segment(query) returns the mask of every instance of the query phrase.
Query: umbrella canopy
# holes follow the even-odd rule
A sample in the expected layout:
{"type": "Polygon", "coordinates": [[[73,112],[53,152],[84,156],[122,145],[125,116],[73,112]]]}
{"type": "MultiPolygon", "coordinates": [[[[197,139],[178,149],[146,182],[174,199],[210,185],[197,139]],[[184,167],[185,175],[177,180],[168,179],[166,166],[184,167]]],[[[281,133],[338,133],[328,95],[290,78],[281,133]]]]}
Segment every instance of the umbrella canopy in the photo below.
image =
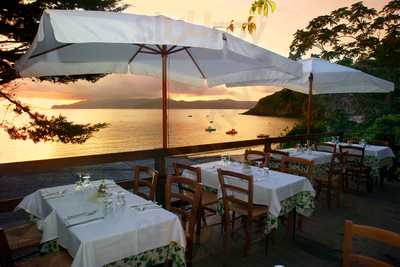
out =
{"type": "MultiPolygon", "coordinates": [[[[309,93],[309,80],[310,74],[313,74],[313,88],[312,95],[323,94],[350,93],[386,93],[394,90],[394,83],[381,79],[365,73],[359,70],[337,64],[318,58],[312,58],[298,61],[303,65],[303,73],[301,78],[288,78],[282,77],[282,73],[278,73],[270,72],[266,79],[246,79],[237,75],[231,79],[236,81],[227,84],[228,87],[255,85],[277,85],[288,88],[295,91],[307,94],[309,93]]],[[[253,73],[254,76],[261,76],[269,70],[257,70],[258,73],[253,73]]]]}
{"type": "Polygon", "coordinates": [[[268,72],[271,74],[265,79],[246,79],[247,72],[232,77],[231,82],[226,84],[229,87],[265,85],[275,85],[284,87],[302,93],[308,94],[308,114],[307,133],[310,133],[312,117],[312,95],[323,94],[350,93],[386,93],[394,90],[394,83],[381,79],[365,73],[359,70],[337,64],[318,58],[312,58],[300,61],[303,67],[303,75],[299,78],[291,78],[285,79],[286,76],[279,72],[270,72],[265,69],[257,70],[250,75],[262,77],[263,74],[268,72]]]}
{"type": "Polygon", "coordinates": [[[233,73],[244,72],[256,68],[261,68],[277,72],[286,78],[293,78],[301,76],[302,70],[301,65],[265,49],[252,44],[224,32],[206,27],[168,18],[163,16],[150,16],[94,11],[46,10],[42,16],[37,34],[29,50],[17,63],[17,70],[22,77],[31,77],[86,74],[123,73],[158,76],[162,78],[163,110],[163,147],[167,148],[167,83],[169,79],[195,85],[204,85],[206,81],[212,86],[223,84],[230,80],[226,78],[233,73]]]}

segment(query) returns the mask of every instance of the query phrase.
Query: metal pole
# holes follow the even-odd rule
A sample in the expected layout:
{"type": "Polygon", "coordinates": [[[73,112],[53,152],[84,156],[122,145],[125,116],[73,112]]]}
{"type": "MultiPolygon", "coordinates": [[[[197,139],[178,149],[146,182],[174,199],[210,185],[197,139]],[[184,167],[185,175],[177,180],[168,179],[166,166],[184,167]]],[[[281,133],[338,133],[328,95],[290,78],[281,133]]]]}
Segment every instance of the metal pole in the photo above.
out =
{"type": "Polygon", "coordinates": [[[167,74],[168,70],[168,50],[166,45],[163,45],[162,48],[162,116],[163,138],[163,147],[165,150],[168,146],[168,118],[167,114],[168,102],[167,84],[168,80],[167,74]]]}
{"type": "Polygon", "coordinates": [[[312,116],[312,100],[313,82],[313,73],[310,73],[309,78],[309,88],[308,101],[308,105],[307,122],[307,134],[308,136],[311,132],[312,116]]]}

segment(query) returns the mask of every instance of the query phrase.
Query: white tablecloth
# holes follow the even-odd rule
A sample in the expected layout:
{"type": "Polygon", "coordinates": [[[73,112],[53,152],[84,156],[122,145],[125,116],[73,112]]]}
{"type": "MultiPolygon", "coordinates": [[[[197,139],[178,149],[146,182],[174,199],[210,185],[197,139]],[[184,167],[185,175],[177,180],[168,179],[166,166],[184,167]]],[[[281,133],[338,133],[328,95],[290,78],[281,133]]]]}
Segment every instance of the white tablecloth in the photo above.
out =
{"type": "MultiPolygon", "coordinates": [[[[390,147],[382,146],[370,145],[366,145],[365,148],[365,156],[375,157],[379,160],[381,160],[387,158],[394,158],[395,156],[391,148],[390,147]]],[[[345,143],[340,143],[337,148],[338,153],[339,151],[339,145],[345,146],[349,146],[349,144],[345,143]]],[[[360,147],[362,146],[358,144],[351,144],[351,146],[360,147]]]]}
{"type": "MultiPolygon", "coordinates": [[[[281,201],[293,196],[301,192],[307,191],[316,194],[311,184],[307,178],[303,177],[270,170],[268,175],[265,173],[263,169],[243,164],[236,162],[232,162],[228,164],[224,164],[220,161],[212,162],[195,165],[194,166],[201,168],[203,185],[213,188],[218,190],[220,197],[221,193],[217,170],[219,168],[249,175],[253,175],[254,184],[253,201],[254,204],[269,206],[269,212],[274,216],[278,217],[281,209],[281,201]]],[[[190,172],[186,171],[182,175],[186,177],[194,179],[195,177],[190,172]]]]}
{"type": "Polygon", "coordinates": [[[288,152],[290,157],[303,158],[301,159],[311,160],[313,161],[315,165],[320,165],[325,164],[330,162],[332,157],[332,153],[319,151],[308,151],[310,152],[304,151],[302,152],[297,150],[293,148],[290,148],[286,149],[281,149],[281,151],[288,152]]]}
{"type": "MultiPolygon", "coordinates": [[[[168,245],[173,241],[182,247],[186,245],[185,235],[179,219],[175,214],[161,208],[138,211],[129,206],[146,203],[147,201],[117,186],[113,187],[112,192],[125,191],[126,205],[105,216],[102,201],[94,197],[95,191],[84,193],[74,192],[74,185],[69,185],[39,190],[25,197],[17,208],[23,209],[42,220],[37,224],[43,232],[42,242],[58,239],[58,243],[67,250],[74,258],[72,266],[97,267],[156,248],[168,245]],[[95,210],[96,214],[92,215],[94,219],[99,218],[105,218],[67,228],[67,225],[71,224],[71,220],[67,220],[68,216],[95,210]],[[48,197],[48,192],[58,192],[64,191],[63,197],[57,198],[48,197]]],[[[113,183],[111,180],[106,183],[113,183]]]]}

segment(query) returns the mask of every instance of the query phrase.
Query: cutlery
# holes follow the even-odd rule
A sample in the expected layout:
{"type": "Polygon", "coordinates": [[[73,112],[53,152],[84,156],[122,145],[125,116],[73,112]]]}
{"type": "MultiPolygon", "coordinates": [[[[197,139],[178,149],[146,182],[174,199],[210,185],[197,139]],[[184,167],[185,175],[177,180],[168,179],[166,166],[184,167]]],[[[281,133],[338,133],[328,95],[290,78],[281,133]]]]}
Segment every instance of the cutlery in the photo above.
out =
{"type": "Polygon", "coordinates": [[[83,216],[89,216],[94,215],[97,211],[98,210],[94,210],[89,212],[84,212],[77,214],[68,216],[66,219],[68,220],[83,216]]]}
{"type": "Polygon", "coordinates": [[[62,195],[68,190],[66,189],[65,189],[61,191],[52,192],[48,193],[44,193],[44,195],[42,191],[42,196],[46,198],[54,196],[62,195]]]}
{"type": "Polygon", "coordinates": [[[150,206],[144,206],[135,208],[136,210],[141,211],[149,210],[154,209],[160,209],[161,207],[157,205],[154,205],[150,206]]]}
{"type": "Polygon", "coordinates": [[[131,208],[135,208],[144,206],[153,205],[158,205],[156,203],[150,202],[149,203],[137,204],[132,205],[128,206],[131,208]]]}
{"type": "Polygon", "coordinates": [[[67,228],[71,228],[71,227],[84,224],[95,221],[104,219],[103,215],[102,217],[99,217],[93,218],[79,222],[68,225],[67,228]]]}

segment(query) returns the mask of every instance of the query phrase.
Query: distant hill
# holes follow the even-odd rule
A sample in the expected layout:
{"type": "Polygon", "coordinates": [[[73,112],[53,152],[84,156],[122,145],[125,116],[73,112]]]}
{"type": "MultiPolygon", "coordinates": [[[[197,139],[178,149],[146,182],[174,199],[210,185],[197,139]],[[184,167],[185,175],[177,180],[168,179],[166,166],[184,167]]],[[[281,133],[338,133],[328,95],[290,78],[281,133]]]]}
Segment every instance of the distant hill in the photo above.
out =
{"type": "MultiPolygon", "coordinates": [[[[322,118],[330,114],[333,114],[339,110],[343,111],[350,116],[360,116],[364,117],[379,111],[385,110],[390,104],[390,100],[387,94],[359,93],[355,94],[333,94],[317,95],[313,96],[313,118],[322,118]]],[[[256,105],[244,113],[250,115],[275,116],[299,118],[306,114],[307,106],[307,95],[287,89],[282,89],[282,90],[260,99],[256,105]]]]}
{"type": "Polygon", "coordinates": [[[254,115],[272,116],[291,117],[295,118],[303,115],[306,107],[306,95],[286,89],[284,89],[273,94],[260,99],[256,105],[243,114],[254,115]]]}
{"type": "MultiPolygon", "coordinates": [[[[106,99],[102,100],[89,100],[81,101],[76,103],[64,105],[53,105],[51,109],[137,109],[141,108],[146,109],[157,109],[161,108],[162,104],[161,99],[106,99]]],[[[169,100],[169,108],[176,109],[248,109],[254,106],[257,103],[254,101],[238,101],[227,99],[222,99],[218,100],[196,101],[181,101],[169,100]]]]}

